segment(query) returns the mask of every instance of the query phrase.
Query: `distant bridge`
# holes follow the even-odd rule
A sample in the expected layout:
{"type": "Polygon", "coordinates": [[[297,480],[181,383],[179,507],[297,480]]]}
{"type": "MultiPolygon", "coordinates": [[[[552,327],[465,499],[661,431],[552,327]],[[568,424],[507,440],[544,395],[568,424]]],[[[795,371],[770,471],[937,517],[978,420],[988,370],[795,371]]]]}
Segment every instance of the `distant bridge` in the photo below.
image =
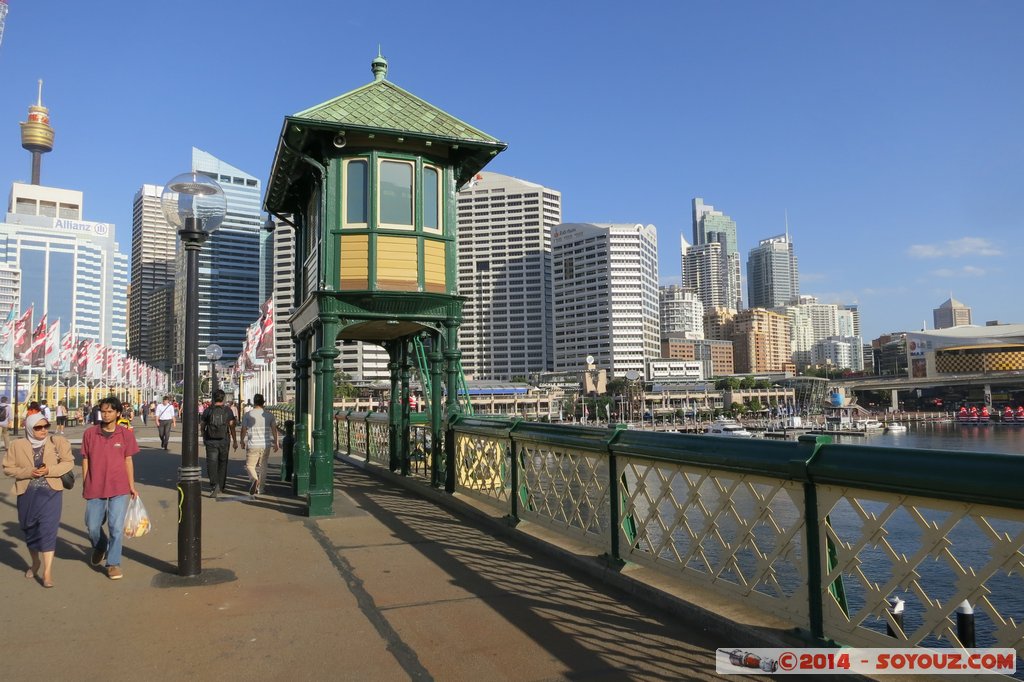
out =
{"type": "Polygon", "coordinates": [[[831,384],[853,391],[890,391],[895,390],[902,391],[927,388],[938,388],[952,386],[1017,386],[1024,391],[1024,371],[1013,372],[966,374],[921,378],[876,376],[852,379],[830,380],[831,384]]]}

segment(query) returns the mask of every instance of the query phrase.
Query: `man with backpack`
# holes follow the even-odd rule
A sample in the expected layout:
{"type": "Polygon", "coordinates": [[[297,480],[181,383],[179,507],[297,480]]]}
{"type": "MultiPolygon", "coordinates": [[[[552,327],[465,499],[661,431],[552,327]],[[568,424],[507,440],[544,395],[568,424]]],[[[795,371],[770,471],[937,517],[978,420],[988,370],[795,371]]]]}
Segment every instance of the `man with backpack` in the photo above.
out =
{"type": "Polygon", "coordinates": [[[200,419],[202,436],[206,451],[208,475],[212,489],[210,497],[215,498],[226,488],[228,462],[230,447],[237,449],[236,421],[231,408],[224,404],[225,392],[218,388],[212,395],[213,403],[203,411],[200,419]]]}
{"type": "Polygon", "coordinates": [[[7,395],[0,397],[0,437],[2,437],[5,451],[9,447],[10,439],[9,433],[12,423],[12,411],[7,395]]]}

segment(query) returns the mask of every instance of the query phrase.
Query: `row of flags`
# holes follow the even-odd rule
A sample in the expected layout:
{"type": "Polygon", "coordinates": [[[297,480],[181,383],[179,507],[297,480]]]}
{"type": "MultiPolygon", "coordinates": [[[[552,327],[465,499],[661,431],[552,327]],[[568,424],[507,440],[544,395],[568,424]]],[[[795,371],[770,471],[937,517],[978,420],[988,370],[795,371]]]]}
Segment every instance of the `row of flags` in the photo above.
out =
{"type": "Polygon", "coordinates": [[[167,374],[87,337],[76,339],[72,330],[60,335],[60,318],[48,325],[46,313],[33,328],[33,305],[22,314],[18,317],[12,309],[4,322],[0,324],[0,361],[28,367],[36,367],[46,371],[146,389],[165,390],[169,383],[167,374]]]}
{"type": "Polygon", "coordinates": [[[259,359],[269,363],[275,358],[274,343],[274,329],[275,325],[273,299],[268,299],[261,307],[261,317],[247,328],[246,339],[242,352],[237,358],[234,369],[238,373],[251,370],[255,368],[259,359]]]}

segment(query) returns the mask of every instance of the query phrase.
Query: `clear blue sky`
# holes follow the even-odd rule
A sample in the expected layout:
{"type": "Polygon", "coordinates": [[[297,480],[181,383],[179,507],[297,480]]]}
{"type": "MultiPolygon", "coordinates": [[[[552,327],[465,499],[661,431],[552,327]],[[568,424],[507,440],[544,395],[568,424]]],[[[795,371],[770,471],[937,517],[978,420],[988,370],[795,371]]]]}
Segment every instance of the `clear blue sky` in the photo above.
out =
{"type": "Polygon", "coordinates": [[[1017,292],[1024,230],[1024,3],[1015,0],[958,2],[606,2],[430,3],[268,2],[73,2],[69,0],[12,0],[0,56],[0,185],[29,178],[30,158],[20,147],[19,132],[40,77],[56,134],[55,150],[43,158],[43,184],[84,190],[86,220],[115,222],[123,250],[130,251],[131,199],[141,183],[161,183],[188,168],[193,144],[265,180],[284,117],[371,81],[369,66],[379,43],[390,64],[388,79],[510,145],[488,168],[560,189],[565,221],[640,222],[657,225],[662,282],[679,279],[679,234],[690,235],[690,199],[697,195],[737,220],[742,260],[758,240],[783,232],[786,211],[800,264],[802,293],[860,306],[864,336],[931,326],[932,310],[951,295],[973,308],[975,321],[1024,322],[1024,297],[1017,292]]]}

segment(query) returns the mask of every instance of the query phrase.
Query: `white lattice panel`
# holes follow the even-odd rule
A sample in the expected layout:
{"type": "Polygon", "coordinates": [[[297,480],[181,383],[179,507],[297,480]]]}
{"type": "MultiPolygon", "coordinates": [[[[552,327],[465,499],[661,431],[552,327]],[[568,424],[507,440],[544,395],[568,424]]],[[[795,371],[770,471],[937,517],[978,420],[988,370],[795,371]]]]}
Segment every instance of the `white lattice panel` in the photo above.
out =
{"type": "Polygon", "coordinates": [[[365,422],[353,422],[350,424],[351,432],[351,450],[350,455],[361,456],[368,460],[367,451],[367,434],[365,422]]]}
{"type": "Polygon", "coordinates": [[[543,443],[519,443],[521,467],[520,479],[525,488],[527,501],[520,505],[519,517],[555,527],[581,538],[605,551],[610,549],[607,453],[551,447],[543,443]]]}
{"type": "Polygon", "coordinates": [[[809,627],[802,483],[641,459],[620,457],[620,493],[622,500],[620,556],[624,559],[653,567],[690,582],[749,600],[752,604],[787,618],[800,627],[809,627]]]}
{"type": "Polygon", "coordinates": [[[829,539],[835,550],[835,566],[823,565],[825,635],[845,644],[867,646],[958,646],[954,611],[966,599],[974,608],[977,647],[1014,647],[1020,656],[1024,640],[1024,511],[830,486],[818,486],[819,530],[823,548],[829,539]],[[903,627],[895,640],[886,634],[886,624],[895,625],[886,613],[889,596],[904,600],[903,627]],[[848,605],[846,612],[829,586],[840,587],[848,605]]]}
{"type": "Polygon", "coordinates": [[[369,456],[368,460],[386,467],[390,465],[389,444],[390,440],[389,435],[389,424],[386,422],[368,422],[368,440],[369,456]]]}

